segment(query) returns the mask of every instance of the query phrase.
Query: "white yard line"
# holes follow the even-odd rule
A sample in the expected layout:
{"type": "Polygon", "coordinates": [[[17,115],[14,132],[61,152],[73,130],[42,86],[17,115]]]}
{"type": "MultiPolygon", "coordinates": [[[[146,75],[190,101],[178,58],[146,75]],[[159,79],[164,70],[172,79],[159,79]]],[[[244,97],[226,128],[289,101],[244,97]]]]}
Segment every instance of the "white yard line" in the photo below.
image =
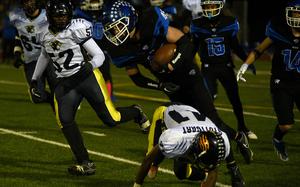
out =
{"type": "MultiPolygon", "coordinates": [[[[160,102],[164,103],[165,102],[169,102],[169,100],[167,99],[161,98],[157,98],[146,96],[138,95],[134,94],[130,94],[121,92],[114,92],[115,95],[118,96],[135,99],[145,100],[150,101],[160,102]]],[[[244,115],[246,115],[258,117],[272,119],[277,119],[277,117],[276,116],[260,114],[257,113],[244,111],[244,115]]],[[[26,83],[20,82],[8,81],[4,80],[0,80],[0,84],[18,85],[27,85],[26,83]]],[[[229,108],[217,107],[216,106],[217,110],[228,112],[234,112],[229,108]]],[[[293,119],[297,122],[300,122],[300,119],[293,119]]]]}
{"type": "Polygon", "coordinates": [[[91,131],[84,131],[82,132],[90,135],[98,136],[100,137],[107,136],[103,133],[98,133],[91,131]]]}
{"type": "MultiPolygon", "coordinates": [[[[37,131],[17,131],[18,133],[25,134],[37,134],[37,131]]],[[[0,131],[0,134],[9,134],[7,133],[2,131],[1,133],[0,131]]]]}
{"type": "MultiPolygon", "coordinates": [[[[1,131],[5,133],[21,137],[35,141],[39,142],[53,145],[70,149],[69,145],[54,141],[40,138],[22,133],[8,129],[0,128],[0,132],[1,131]]],[[[116,161],[121,162],[132,165],[139,166],[141,164],[135,161],[119,157],[114,156],[112,155],[94,151],[90,150],[88,150],[88,153],[94,155],[102,157],[108,159],[116,161]]],[[[174,172],[170,170],[162,168],[159,168],[159,171],[163,173],[174,175],[174,172]]],[[[217,182],[216,186],[221,187],[229,187],[231,186],[220,183],[217,182]]]]}

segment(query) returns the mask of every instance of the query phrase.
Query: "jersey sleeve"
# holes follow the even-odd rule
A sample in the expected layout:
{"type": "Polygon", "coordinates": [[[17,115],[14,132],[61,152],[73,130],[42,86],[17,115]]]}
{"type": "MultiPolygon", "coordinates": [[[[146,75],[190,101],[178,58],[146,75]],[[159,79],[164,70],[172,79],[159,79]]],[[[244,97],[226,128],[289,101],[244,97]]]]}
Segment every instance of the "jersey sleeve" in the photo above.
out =
{"type": "Polygon", "coordinates": [[[175,130],[170,129],[166,129],[161,135],[159,139],[159,147],[162,153],[168,158],[173,158],[178,157],[182,155],[188,150],[190,145],[189,141],[184,138],[180,132],[175,130]]]}
{"type": "Polygon", "coordinates": [[[280,27],[282,27],[279,22],[274,19],[270,21],[269,22],[266,27],[266,31],[265,35],[270,38],[271,38],[271,40],[275,41],[279,41],[290,44],[290,41],[286,38],[282,32],[280,32],[280,27]]]}
{"type": "Polygon", "coordinates": [[[76,19],[72,20],[70,28],[72,30],[72,34],[74,39],[76,43],[82,44],[92,37],[92,24],[86,20],[82,19],[76,19]]]}
{"type": "Polygon", "coordinates": [[[140,26],[141,38],[144,40],[148,40],[154,37],[166,37],[169,25],[169,22],[168,17],[164,11],[157,7],[153,7],[153,8],[148,9],[143,13],[141,17],[140,26]]]}

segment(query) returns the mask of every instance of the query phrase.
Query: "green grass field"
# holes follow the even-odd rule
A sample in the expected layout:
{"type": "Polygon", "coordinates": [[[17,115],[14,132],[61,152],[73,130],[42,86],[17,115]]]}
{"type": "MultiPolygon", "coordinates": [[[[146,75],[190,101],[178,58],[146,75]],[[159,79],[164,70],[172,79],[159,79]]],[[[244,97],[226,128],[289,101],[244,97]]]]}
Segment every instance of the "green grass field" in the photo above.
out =
{"type": "MultiPolygon", "coordinates": [[[[45,104],[35,105],[30,103],[22,69],[17,70],[6,64],[1,64],[0,70],[0,186],[83,186],[118,187],[128,187],[132,186],[138,167],[144,156],[147,146],[147,135],[141,133],[137,125],[131,122],[112,128],[105,126],[97,117],[86,101],[83,101],[81,108],[77,113],[76,119],[85,141],[86,146],[90,152],[90,156],[97,166],[97,172],[94,176],[78,177],[69,175],[66,170],[69,165],[73,164],[74,160],[61,131],[56,123],[55,118],[49,106],[45,104]]],[[[295,111],[296,125],[285,138],[288,148],[290,160],[283,163],[275,154],[271,143],[271,139],[276,120],[272,107],[269,91],[269,62],[257,62],[258,75],[246,74],[247,83],[240,83],[240,94],[244,107],[245,119],[248,127],[258,135],[259,139],[250,142],[254,153],[254,161],[250,165],[246,165],[241,155],[235,151],[235,156],[246,182],[247,187],[295,187],[300,186],[299,176],[300,172],[300,136],[299,126],[300,118],[299,111],[295,111]]],[[[159,99],[163,100],[167,99],[162,92],[144,89],[134,86],[127,76],[124,69],[117,69],[113,67],[114,88],[117,106],[124,106],[136,103],[141,105],[150,118],[156,107],[160,105],[159,99]]],[[[170,172],[173,163],[169,160],[165,160],[161,167],[168,170],[160,172],[155,180],[146,179],[144,187],[178,187],[199,186],[199,183],[178,180],[170,172]]],[[[236,128],[236,121],[227,98],[219,83],[219,95],[216,101],[216,105],[221,116],[230,126],[236,128]]],[[[219,171],[218,184],[229,185],[231,180],[223,163],[219,171]]],[[[233,143],[234,151],[237,144],[233,143]]],[[[237,63],[238,68],[241,63],[237,63]]]]}

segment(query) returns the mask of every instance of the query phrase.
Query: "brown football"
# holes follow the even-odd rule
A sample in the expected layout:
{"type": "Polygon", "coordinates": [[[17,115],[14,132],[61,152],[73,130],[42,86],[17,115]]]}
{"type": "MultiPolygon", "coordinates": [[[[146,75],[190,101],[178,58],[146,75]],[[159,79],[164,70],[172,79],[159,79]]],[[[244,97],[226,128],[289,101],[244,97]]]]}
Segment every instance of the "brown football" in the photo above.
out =
{"type": "Polygon", "coordinates": [[[163,45],[155,52],[151,65],[152,69],[156,71],[161,71],[162,66],[170,62],[173,57],[176,50],[176,44],[172,43],[167,43],[163,45]]]}

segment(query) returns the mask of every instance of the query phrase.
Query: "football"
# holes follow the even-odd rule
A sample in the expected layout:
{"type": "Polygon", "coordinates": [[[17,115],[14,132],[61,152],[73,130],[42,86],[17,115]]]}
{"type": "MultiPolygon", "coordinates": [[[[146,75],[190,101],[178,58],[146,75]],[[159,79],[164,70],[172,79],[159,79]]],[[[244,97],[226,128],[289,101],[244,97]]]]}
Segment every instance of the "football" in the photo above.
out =
{"type": "Polygon", "coordinates": [[[167,43],[163,45],[157,50],[156,51],[153,57],[153,59],[151,65],[151,66],[154,71],[161,71],[163,65],[164,65],[170,62],[174,55],[176,51],[176,44],[172,43],[167,43]]]}

